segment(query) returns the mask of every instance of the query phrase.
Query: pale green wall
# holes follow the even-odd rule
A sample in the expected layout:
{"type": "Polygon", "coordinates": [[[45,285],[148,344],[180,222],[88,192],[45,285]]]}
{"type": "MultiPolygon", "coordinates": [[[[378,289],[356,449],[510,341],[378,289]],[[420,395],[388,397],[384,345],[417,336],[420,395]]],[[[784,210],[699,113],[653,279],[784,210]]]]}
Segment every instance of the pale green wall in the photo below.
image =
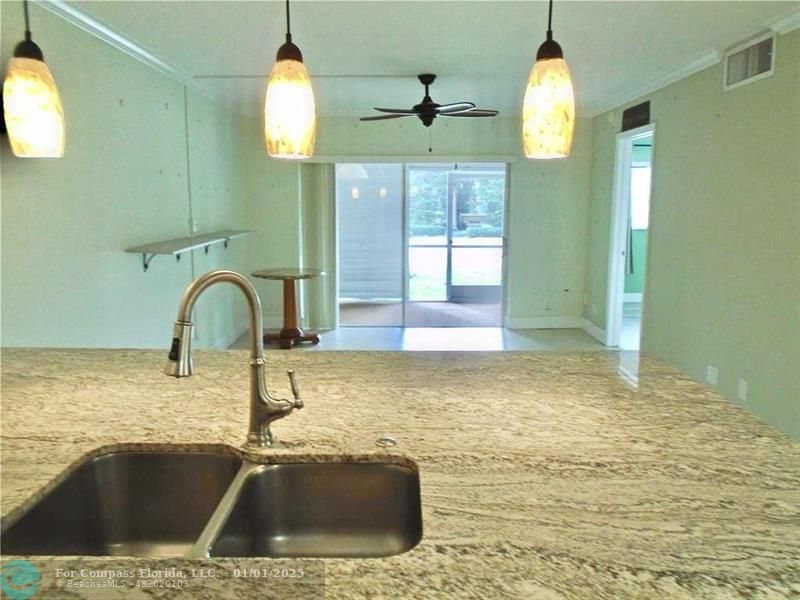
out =
{"type": "MultiPolygon", "coordinates": [[[[521,158],[510,166],[509,235],[507,318],[509,326],[522,328],[534,326],[543,319],[573,319],[581,317],[584,291],[584,271],[587,246],[586,232],[588,225],[588,195],[590,179],[592,132],[588,121],[579,118],[572,153],[568,159],[553,161],[534,161],[521,158]]],[[[506,138],[514,151],[518,141],[518,119],[509,119],[512,132],[506,138]]]]}
{"type": "MultiPolygon", "coordinates": [[[[300,266],[301,223],[300,180],[300,163],[270,159],[266,154],[263,141],[263,126],[260,119],[248,119],[241,141],[245,154],[244,162],[251,191],[247,205],[247,228],[257,232],[248,238],[247,273],[260,269],[294,266],[300,266]]],[[[282,321],[282,282],[259,279],[252,279],[260,296],[266,325],[270,327],[278,327],[282,321]]]]}
{"type": "MultiPolygon", "coordinates": [[[[722,92],[722,65],[717,65],[650,95],[652,119],[656,122],[648,263],[643,330],[643,352],[673,364],[697,380],[704,380],[706,365],[712,364],[720,368],[719,390],[727,397],[735,400],[738,378],[749,381],[747,409],[796,437],[800,437],[800,155],[800,30],[778,37],[776,73],[771,77],[727,93],[722,92]]],[[[615,138],[621,110],[596,117],[592,125],[594,143],[587,280],[588,304],[586,317],[605,328],[606,276],[615,138]]]]}
{"type": "MultiPolygon", "coordinates": [[[[218,267],[243,268],[247,252],[245,239],[234,241],[228,250],[213,247],[207,256],[200,251],[183,257],[180,263],[169,257],[155,257],[147,274],[142,271],[141,256],[122,252],[126,247],[188,234],[191,209],[201,231],[245,225],[247,193],[238,140],[242,120],[193,93],[188,94],[192,197],[191,207],[187,187],[184,97],[183,87],[31,3],[35,36],[58,83],[66,115],[67,145],[64,159],[16,159],[4,137],[1,144],[2,238],[1,242],[2,302],[0,340],[3,346],[167,347],[180,296],[194,275],[218,267]]],[[[224,345],[244,329],[243,301],[231,290],[213,290],[198,303],[198,345],[224,345]]],[[[4,67],[23,31],[21,4],[7,1],[0,3],[2,14],[2,62],[4,67]]]]}

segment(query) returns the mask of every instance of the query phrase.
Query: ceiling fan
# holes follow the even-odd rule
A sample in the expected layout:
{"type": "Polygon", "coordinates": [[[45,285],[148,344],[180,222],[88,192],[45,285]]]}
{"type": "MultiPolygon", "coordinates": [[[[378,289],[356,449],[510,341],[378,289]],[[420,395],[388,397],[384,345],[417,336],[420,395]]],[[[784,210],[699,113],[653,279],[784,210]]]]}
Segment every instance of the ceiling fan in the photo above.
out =
{"type": "Polygon", "coordinates": [[[425,127],[430,127],[436,117],[495,117],[499,112],[495,110],[478,109],[474,103],[468,102],[463,102],[441,105],[432,100],[429,93],[429,87],[436,78],[436,74],[421,74],[417,77],[425,88],[425,95],[422,101],[409,109],[374,108],[378,111],[386,114],[359,118],[363,121],[373,121],[416,116],[421,120],[425,127]]]}

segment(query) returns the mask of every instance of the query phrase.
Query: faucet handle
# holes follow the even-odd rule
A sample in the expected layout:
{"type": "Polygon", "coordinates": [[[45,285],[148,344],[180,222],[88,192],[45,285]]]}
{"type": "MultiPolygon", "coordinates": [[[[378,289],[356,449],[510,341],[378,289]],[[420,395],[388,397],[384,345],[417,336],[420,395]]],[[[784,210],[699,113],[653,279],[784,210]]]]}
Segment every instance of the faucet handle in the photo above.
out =
{"type": "Polygon", "coordinates": [[[291,369],[287,371],[292,393],[294,400],[294,408],[300,409],[305,405],[300,397],[299,389],[295,377],[295,371],[291,369]]]}

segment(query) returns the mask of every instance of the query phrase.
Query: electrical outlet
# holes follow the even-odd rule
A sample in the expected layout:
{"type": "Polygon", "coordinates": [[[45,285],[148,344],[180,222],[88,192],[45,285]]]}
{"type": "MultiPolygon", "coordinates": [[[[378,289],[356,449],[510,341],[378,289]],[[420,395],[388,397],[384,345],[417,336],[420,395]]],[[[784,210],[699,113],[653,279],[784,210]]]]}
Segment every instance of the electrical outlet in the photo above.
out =
{"type": "Polygon", "coordinates": [[[706,375],[706,382],[711,385],[717,385],[719,377],[719,369],[712,365],[708,365],[706,375]]]}
{"type": "Polygon", "coordinates": [[[738,399],[743,402],[747,402],[748,382],[741,378],[738,380],[737,395],[738,399]]]}

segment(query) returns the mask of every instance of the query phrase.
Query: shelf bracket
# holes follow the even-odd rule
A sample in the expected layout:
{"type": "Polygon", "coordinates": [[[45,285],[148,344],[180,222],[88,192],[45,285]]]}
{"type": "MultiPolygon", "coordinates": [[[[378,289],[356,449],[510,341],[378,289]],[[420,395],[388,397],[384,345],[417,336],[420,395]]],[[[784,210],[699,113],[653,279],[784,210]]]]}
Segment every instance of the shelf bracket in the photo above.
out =
{"type": "Polygon", "coordinates": [[[142,253],[143,267],[144,272],[148,272],[149,265],[152,260],[156,255],[155,253],[149,255],[149,258],[146,253],[142,253]]]}

